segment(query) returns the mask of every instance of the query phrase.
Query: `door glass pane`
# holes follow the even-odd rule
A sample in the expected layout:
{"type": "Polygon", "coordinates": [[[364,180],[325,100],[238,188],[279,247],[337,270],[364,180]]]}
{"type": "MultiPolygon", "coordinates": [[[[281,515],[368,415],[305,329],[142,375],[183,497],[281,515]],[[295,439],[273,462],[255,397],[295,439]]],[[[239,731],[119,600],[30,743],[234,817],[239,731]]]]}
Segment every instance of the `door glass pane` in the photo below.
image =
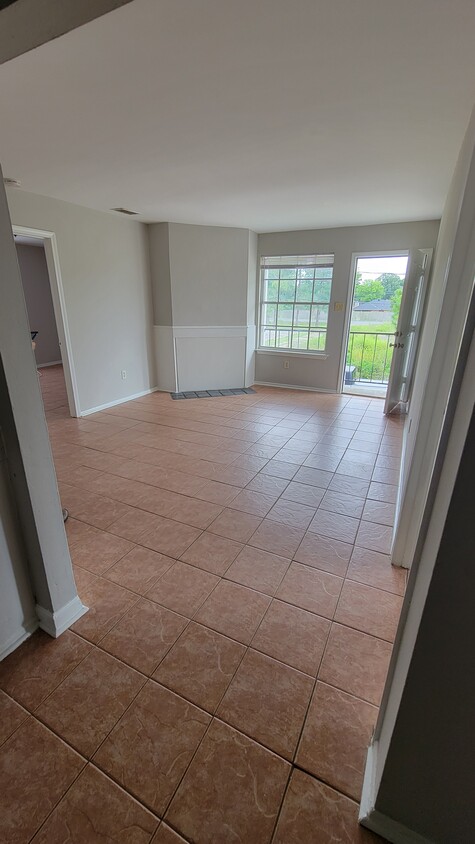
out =
{"type": "Polygon", "coordinates": [[[315,282],[313,297],[313,301],[318,302],[329,302],[331,295],[331,280],[320,280],[316,279],[315,282]]]}
{"type": "Polygon", "coordinates": [[[410,326],[415,326],[419,320],[422,297],[423,283],[424,277],[421,275],[418,282],[413,305],[410,321],[410,326]]]}
{"type": "Polygon", "coordinates": [[[267,270],[264,277],[263,290],[262,297],[264,301],[277,301],[278,296],[278,292],[279,282],[278,278],[269,278],[268,274],[278,272],[274,270],[267,270]]]}
{"type": "Polygon", "coordinates": [[[293,312],[293,305],[279,304],[278,306],[277,325],[292,328],[293,312]]]}
{"type": "Polygon", "coordinates": [[[314,328],[326,328],[328,321],[328,312],[329,310],[328,305],[322,305],[318,304],[312,306],[311,318],[311,326],[314,328]]]}
{"type": "Polygon", "coordinates": [[[291,329],[277,329],[277,341],[276,345],[280,348],[290,348],[291,333],[291,329]]]}
{"type": "Polygon", "coordinates": [[[313,278],[308,278],[306,279],[302,278],[297,280],[296,295],[296,301],[312,302],[313,278]]]}
{"type": "Polygon", "coordinates": [[[315,270],[315,279],[332,279],[333,267],[317,267],[315,270]]]}
{"type": "Polygon", "coordinates": [[[275,347],[276,339],[276,332],[274,329],[270,329],[263,327],[261,330],[261,345],[267,347],[275,347]]]}
{"type": "Polygon", "coordinates": [[[414,341],[414,332],[410,331],[405,338],[405,353],[403,361],[402,370],[402,378],[407,379],[409,372],[409,361],[410,361],[412,345],[414,341]]]}
{"type": "Polygon", "coordinates": [[[280,286],[279,301],[295,301],[295,291],[296,285],[295,278],[292,280],[280,280],[280,286]]]}
{"type": "Polygon", "coordinates": [[[294,328],[308,328],[310,324],[310,319],[311,305],[300,305],[296,303],[294,310],[294,328]]]}
{"type": "Polygon", "coordinates": [[[325,349],[326,341],[326,330],[321,330],[317,331],[315,330],[311,330],[309,340],[309,349],[316,351],[322,351],[325,349]]]}
{"type": "Polygon", "coordinates": [[[308,346],[308,331],[294,330],[292,336],[292,348],[296,349],[300,349],[307,350],[308,346]]]}
{"type": "Polygon", "coordinates": [[[268,326],[275,325],[276,322],[277,306],[276,304],[272,304],[265,303],[262,305],[261,322],[262,326],[268,326]]]}

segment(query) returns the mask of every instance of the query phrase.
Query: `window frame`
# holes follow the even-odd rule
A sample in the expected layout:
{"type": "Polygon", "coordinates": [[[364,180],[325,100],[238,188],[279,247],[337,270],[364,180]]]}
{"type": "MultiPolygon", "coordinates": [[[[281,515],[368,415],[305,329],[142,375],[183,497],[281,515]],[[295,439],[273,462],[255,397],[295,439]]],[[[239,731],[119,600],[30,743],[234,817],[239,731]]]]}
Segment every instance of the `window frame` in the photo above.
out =
{"type": "Polygon", "coordinates": [[[319,254],[306,254],[286,256],[260,256],[258,270],[259,275],[257,305],[257,337],[256,352],[263,353],[304,356],[308,357],[328,357],[328,335],[333,287],[334,253],[323,253],[319,254]],[[332,274],[330,279],[321,279],[330,281],[330,296],[328,301],[313,301],[315,282],[319,280],[315,278],[315,271],[312,281],[312,292],[310,301],[296,301],[296,291],[293,300],[286,302],[279,299],[281,278],[279,273],[279,286],[276,300],[272,302],[263,298],[265,278],[265,271],[270,269],[283,270],[295,270],[295,282],[298,278],[298,269],[311,269],[332,268],[332,274]],[[263,305],[276,305],[275,342],[277,343],[278,322],[278,306],[287,305],[293,309],[291,327],[287,330],[290,334],[290,343],[292,343],[294,333],[303,334],[307,333],[307,348],[262,345],[262,333],[264,328],[273,327],[262,323],[263,305]],[[312,308],[328,307],[328,315],[326,327],[321,329],[312,328],[312,308]],[[295,309],[299,305],[311,308],[310,312],[308,328],[300,328],[294,323],[295,309]],[[319,349],[312,349],[308,348],[312,331],[324,333],[325,338],[324,347],[319,349]],[[271,262],[266,265],[266,261],[271,262]],[[276,262],[273,266],[272,261],[276,262]]]}

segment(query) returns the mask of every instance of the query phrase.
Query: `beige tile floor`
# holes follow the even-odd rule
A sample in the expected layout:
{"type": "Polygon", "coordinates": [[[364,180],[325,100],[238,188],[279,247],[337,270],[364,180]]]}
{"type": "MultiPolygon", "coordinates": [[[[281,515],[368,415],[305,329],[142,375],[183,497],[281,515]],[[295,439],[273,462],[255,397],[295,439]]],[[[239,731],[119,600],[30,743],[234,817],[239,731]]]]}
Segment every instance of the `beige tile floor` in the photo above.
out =
{"type": "Polygon", "coordinates": [[[70,510],[67,532],[78,588],[90,611],[57,641],[39,632],[0,665],[0,840],[13,844],[86,844],[105,841],[138,844],[232,844],[330,844],[381,840],[356,825],[365,754],[377,714],[405,586],[404,573],[391,567],[388,559],[402,434],[400,422],[383,417],[381,400],[258,387],[255,395],[175,402],[160,392],[79,420],[69,418],[61,366],[42,371],[41,382],[62,502],[70,510]]]}

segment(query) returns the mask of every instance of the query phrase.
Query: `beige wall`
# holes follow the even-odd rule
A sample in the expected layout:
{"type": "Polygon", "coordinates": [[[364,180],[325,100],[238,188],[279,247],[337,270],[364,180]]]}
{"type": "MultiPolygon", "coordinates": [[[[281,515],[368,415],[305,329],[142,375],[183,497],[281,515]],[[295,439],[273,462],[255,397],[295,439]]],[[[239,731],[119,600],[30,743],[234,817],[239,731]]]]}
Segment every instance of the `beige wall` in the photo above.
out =
{"type": "MultiPolygon", "coordinates": [[[[0,451],[0,659],[7,655],[14,648],[31,632],[38,626],[34,600],[29,578],[25,549],[21,542],[21,533],[15,511],[15,504],[6,459],[0,451]]],[[[0,371],[0,396],[5,400],[2,384],[2,374],[0,371]]]]}
{"type": "Polygon", "coordinates": [[[247,324],[247,299],[249,231],[245,229],[175,224],[169,223],[169,250],[172,275],[172,305],[174,324],[178,326],[243,326],[247,324]]]}
{"type": "Polygon", "coordinates": [[[254,381],[255,314],[257,235],[247,229],[165,223],[149,225],[152,286],[154,302],[154,332],[158,385],[163,390],[201,390],[248,386],[254,381]]]}
{"type": "Polygon", "coordinates": [[[0,64],[28,51],[129,2],[131,0],[40,0],[18,0],[0,12],[0,64]]]}
{"type": "Polygon", "coordinates": [[[36,339],[35,358],[38,366],[61,361],[61,354],[51,292],[48,270],[44,248],[42,245],[36,246],[16,243],[16,247],[29,321],[31,331],[38,330],[38,335],[36,339]]]}
{"type": "Polygon", "coordinates": [[[159,223],[147,226],[150,250],[150,261],[153,301],[153,324],[159,326],[169,326],[173,325],[170,268],[169,239],[169,223],[159,223]]]}
{"type": "Polygon", "coordinates": [[[300,386],[331,391],[337,390],[341,351],[344,341],[344,329],[350,279],[352,253],[400,250],[415,248],[432,248],[436,243],[439,221],[432,220],[418,222],[316,230],[267,233],[258,235],[258,256],[334,253],[335,254],[331,305],[329,317],[326,359],[316,356],[306,357],[296,353],[286,354],[259,351],[256,355],[256,382],[300,386]],[[344,303],[344,311],[335,311],[333,307],[335,302],[344,303]],[[290,361],[290,369],[283,370],[284,358],[290,361]]]}
{"type": "Polygon", "coordinates": [[[12,188],[6,192],[13,225],[46,230],[56,235],[81,413],[96,407],[126,399],[156,386],[152,330],[152,302],[150,280],[148,236],[146,226],[110,213],[100,212],[12,188]],[[121,370],[128,372],[126,380],[121,379],[121,370]]]}

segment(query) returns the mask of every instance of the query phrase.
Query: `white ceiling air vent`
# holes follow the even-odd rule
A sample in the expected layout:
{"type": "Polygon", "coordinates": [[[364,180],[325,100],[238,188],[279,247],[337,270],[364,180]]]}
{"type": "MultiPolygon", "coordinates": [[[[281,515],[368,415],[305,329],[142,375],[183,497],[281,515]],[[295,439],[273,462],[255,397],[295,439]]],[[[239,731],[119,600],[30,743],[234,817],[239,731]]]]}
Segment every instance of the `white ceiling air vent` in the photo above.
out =
{"type": "Polygon", "coordinates": [[[116,208],[112,208],[111,210],[119,213],[131,216],[138,215],[139,212],[136,212],[122,207],[118,207],[116,208]]]}

